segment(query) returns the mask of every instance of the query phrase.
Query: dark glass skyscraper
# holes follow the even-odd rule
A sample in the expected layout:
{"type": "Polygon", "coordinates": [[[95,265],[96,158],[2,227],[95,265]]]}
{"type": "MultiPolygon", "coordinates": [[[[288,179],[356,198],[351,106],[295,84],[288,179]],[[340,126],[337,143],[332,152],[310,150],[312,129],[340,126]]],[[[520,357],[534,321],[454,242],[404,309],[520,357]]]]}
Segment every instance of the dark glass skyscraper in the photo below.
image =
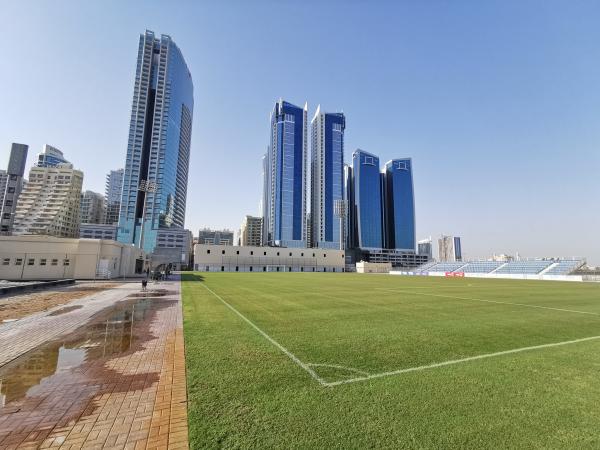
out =
{"type": "Polygon", "coordinates": [[[384,248],[382,178],[379,168],[379,157],[361,150],[356,150],[353,154],[353,166],[351,171],[351,198],[349,198],[349,208],[354,217],[354,232],[350,231],[354,236],[354,242],[350,245],[363,249],[379,249],[384,248]]]}
{"type": "Polygon", "coordinates": [[[341,113],[322,113],[319,105],[311,124],[312,141],[311,160],[311,246],[323,248],[340,248],[340,235],[343,231],[340,227],[340,220],[335,214],[334,209],[336,201],[344,200],[343,180],[345,115],[341,113]]]}
{"type": "Polygon", "coordinates": [[[263,218],[265,234],[264,238],[267,245],[290,247],[306,247],[306,217],[307,137],[307,105],[302,108],[281,100],[275,104],[271,117],[270,143],[264,164],[264,169],[263,218]]]}
{"type": "Polygon", "coordinates": [[[193,109],[193,87],[192,78],[181,52],[169,36],[163,35],[157,39],[153,32],[148,31],[140,37],[126,160],[119,218],[118,241],[138,245],[143,234],[142,248],[151,253],[156,245],[158,228],[184,227],[193,109]]]}
{"type": "Polygon", "coordinates": [[[385,169],[385,207],[384,209],[386,221],[386,247],[391,249],[400,250],[415,250],[415,208],[412,169],[412,162],[410,158],[396,159],[386,162],[385,169]]]}

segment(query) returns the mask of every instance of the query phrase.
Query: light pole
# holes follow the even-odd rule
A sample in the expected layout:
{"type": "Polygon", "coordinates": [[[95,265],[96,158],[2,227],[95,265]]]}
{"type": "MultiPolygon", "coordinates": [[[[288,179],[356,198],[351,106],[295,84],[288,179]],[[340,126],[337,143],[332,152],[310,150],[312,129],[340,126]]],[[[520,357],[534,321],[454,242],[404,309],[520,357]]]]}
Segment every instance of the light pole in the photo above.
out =
{"type": "Polygon", "coordinates": [[[345,245],[345,220],[347,213],[347,208],[346,201],[342,199],[334,200],[334,212],[335,216],[339,219],[340,223],[339,232],[340,236],[339,249],[344,251],[345,245]]]}
{"type": "MultiPolygon", "coordinates": [[[[155,182],[146,180],[141,180],[139,186],[138,191],[146,193],[155,193],[157,189],[157,186],[155,182]]],[[[140,233],[139,246],[140,249],[143,249],[143,239],[145,222],[146,208],[146,195],[144,195],[143,207],[142,214],[142,220],[140,233]]]]}

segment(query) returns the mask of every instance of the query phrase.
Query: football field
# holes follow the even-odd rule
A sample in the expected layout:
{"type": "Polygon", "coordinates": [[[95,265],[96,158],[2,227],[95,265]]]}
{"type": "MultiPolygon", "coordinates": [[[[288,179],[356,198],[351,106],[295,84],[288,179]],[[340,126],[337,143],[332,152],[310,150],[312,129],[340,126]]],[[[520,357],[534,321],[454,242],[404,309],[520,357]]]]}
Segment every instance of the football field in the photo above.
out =
{"type": "Polygon", "coordinates": [[[600,285],[579,283],[392,276],[388,275],[283,273],[196,273],[183,276],[184,325],[189,399],[190,445],[194,448],[462,448],[598,448],[600,442],[600,285]]]}

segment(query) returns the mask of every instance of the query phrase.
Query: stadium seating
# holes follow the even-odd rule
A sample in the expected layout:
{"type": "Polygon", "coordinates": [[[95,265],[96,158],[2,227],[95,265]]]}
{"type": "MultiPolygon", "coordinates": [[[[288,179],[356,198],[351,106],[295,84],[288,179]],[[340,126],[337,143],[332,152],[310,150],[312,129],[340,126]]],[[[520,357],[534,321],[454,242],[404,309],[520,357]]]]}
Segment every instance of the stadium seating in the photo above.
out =
{"type": "Polygon", "coordinates": [[[584,263],[582,260],[563,260],[558,262],[558,264],[547,271],[544,275],[566,275],[570,273],[584,263]]]}
{"type": "Polygon", "coordinates": [[[460,272],[469,273],[489,273],[501,266],[505,262],[489,261],[470,261],[464,268],[460,268],[460,272]]]}
{"type": "Polygon", "coordinates": [[[555,262],[552,260],[522,260],[520,261],[510,261],[500,268],[494,273],[498,274],[538,274],[555,262]]]}
{"type": "Polygon", "coordinates": [[[428,269],[431,272],[452,272],[456,271],[466,264],[466,262],[441,262],[428,269]]]}

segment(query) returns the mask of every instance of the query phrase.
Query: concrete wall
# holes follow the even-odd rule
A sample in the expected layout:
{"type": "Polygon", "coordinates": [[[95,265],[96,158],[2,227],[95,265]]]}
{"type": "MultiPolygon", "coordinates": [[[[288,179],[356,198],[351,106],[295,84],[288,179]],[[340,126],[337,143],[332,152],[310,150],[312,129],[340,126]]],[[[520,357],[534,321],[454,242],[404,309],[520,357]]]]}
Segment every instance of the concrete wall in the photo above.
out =
{"type": "Polygon", "coordinates": [[[143,252],[136,248],[113,241],[89,239],[73,239],[34,235],[24,235],[20,236],[0,237],[0,279],[13,280],[48,280],[65,278],[90,279],[101,277],[115,278],[135,275],[136,259],[144,257],[143,252]]]}
{"type": "Polygon", "coordinates": [[[392,270],[392,265],[390,262],[386,263],[373,263],[361,261],[361,262],[356,263],[356,273],[388,273],[392,270]]]}
{"type": "MultiPolygon", "coordinates": [[[[503,279],[526,280],[534,280],[557,281],[574,281],[579,282],[584,281],[584,277],[580,275],[550,275],[528,274],[512,274],[478,273],[463,273],[455,277],[473,278],[503,279]]],[[[447,272],[429,272],[424,276],[432,276],[445,277],[447,272]]],[[[415,275],[415,272],[397,271],[393,271],[389,274],[398,275],[415,275]]]]}
{"type": "Polygon", "coordinates": [[[343,272],[345,265],[345,252],[340,250],[309,248],[258,247],[250,246],[239,246],[196,244],[194,248],[194,269],[200,271],[254,272],[273,271],[292,272],[343,272]]]}

